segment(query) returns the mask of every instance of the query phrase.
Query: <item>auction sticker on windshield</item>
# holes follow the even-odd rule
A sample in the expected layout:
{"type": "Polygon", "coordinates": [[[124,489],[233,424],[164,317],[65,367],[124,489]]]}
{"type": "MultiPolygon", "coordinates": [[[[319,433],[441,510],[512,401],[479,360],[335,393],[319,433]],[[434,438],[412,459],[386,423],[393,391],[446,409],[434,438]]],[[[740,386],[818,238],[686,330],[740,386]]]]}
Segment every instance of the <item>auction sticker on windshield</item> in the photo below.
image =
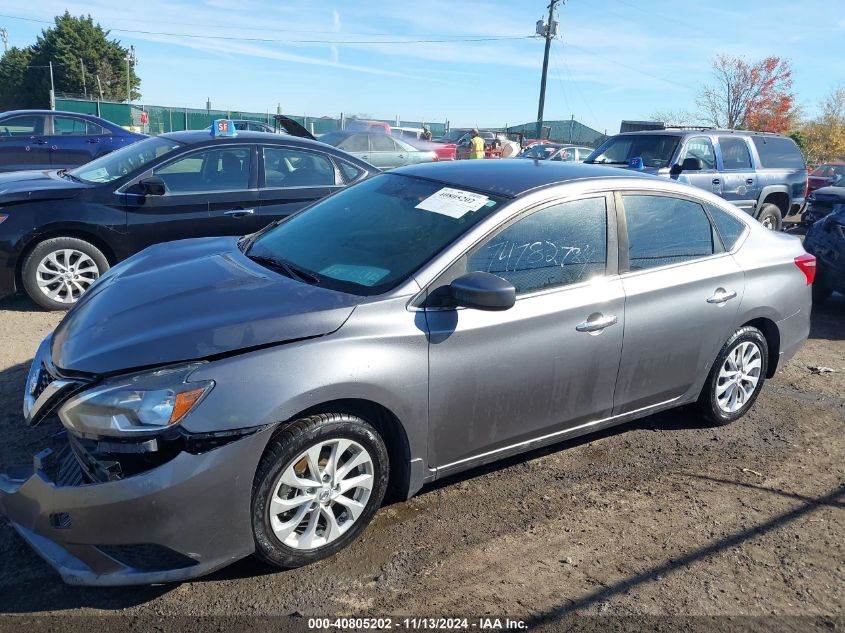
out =
{"type": "Polygon", "coordinates": [[[446,215],[457,219],[463,217],[466,213],[477,210],[486,205],[490,199],[486,196],[481,194],[445,187],[423,200],[414,208],[416,208],[446,215]]]}

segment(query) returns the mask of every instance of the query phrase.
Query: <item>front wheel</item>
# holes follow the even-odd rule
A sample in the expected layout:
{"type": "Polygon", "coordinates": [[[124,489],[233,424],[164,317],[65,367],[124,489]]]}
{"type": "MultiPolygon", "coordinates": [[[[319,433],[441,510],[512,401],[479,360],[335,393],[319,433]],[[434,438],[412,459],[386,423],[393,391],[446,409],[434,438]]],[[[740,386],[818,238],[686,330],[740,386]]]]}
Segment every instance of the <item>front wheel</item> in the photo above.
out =
{"type": "Polygon", "coordinates": [[[757,220],[765,227],[771,230],[780,231],[782,226],[782,215],[780,209],[774,204],[767,203],[762,206],[760,213],[757,220]]]}
{"type": "Polygon", "coordinates": [[[346,414],[332,413],[302,418],[290,424],[270,442],[259,464],[253,485],[252,514],[253,533],[258,557],[275,566],[286,568],[299,567],[332,555],[353,541],[369,523],[382,501],[387,487],[389,471],[388,453],[383,441],[373,427],[358,417],[346,414]]]}
{"type": "Polygon", "coordinates": [[[45,240],[36,245],[25,258],[21,272],[24,289],[33,301],[47,310],[68,310],[81,296],[109,267],[108,260],[100,250],[86,240],[70,237],[57,237],[45,240]]]}
{"type": "Polygon", "coordinates": [[[768,347],[766,339],[758,329],[747,325],[735,331],[722,348],[710,372],[697,402],[698,411],[705,420],[716,425],[725,425],[743,416],[751,407],[758,396],[765,380],[768,364],[768,347]]]}

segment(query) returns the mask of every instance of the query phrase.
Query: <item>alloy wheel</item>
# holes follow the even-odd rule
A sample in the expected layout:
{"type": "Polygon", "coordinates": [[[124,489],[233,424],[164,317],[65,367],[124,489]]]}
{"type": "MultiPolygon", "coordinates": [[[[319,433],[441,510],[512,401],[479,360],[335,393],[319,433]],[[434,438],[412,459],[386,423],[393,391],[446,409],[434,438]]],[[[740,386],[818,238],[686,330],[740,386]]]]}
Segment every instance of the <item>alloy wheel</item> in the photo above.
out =
{"type": "Polygon", "coordinates": [[[373,458],[361,444],[344,437],[320,442],[305,450],[288,465],[275,485],[268,507],[270,525],[276,537],[287,546],[301,550],[318,548],[334,541],[350,529],[366,508],[374,482],[373,458]]]}
{"type": "Polygon", "coordinates": [[[73,304],[94,282],[99,276],[100,272],[94,260],[88,255],[81,251],[74,249],[62,249],[47,254],[38,264],[36,271],[36,282],[42,293],[51,300],[62,303],[73,304]]]}
{"type": "Polygon", "coordinates": [[[762,361],[762,352],[754,342],[744,341],[735,346],[727,355],[719,372],[715,390],[717,402],[721,410],[727,413],[734,413],[743,407],[752,397],[761,377],[762,361]]]}

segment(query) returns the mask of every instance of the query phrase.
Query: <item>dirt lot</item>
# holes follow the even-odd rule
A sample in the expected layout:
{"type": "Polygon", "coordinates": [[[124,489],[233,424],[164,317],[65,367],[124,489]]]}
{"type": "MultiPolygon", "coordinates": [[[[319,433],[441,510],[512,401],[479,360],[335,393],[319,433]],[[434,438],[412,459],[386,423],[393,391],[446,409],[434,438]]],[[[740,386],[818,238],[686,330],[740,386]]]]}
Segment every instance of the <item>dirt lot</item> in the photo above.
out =
{"type": "MultiPolygon", "coordinates": [[[[811,339],[793,361],[767,385],[751,414],[731,427],[702,428],[684,411],[664,414],[518,458],[431,486],[411,501],[383,508],[361,540],[335,557],[300,571],[276,572],[249,558],[197,582],[159,587],[102,590],[68,587],[6,526],[0,527],[0,611],[7,613],[57,614],[184,615],[463,615],[492,613],[526,620],[530,624],[554,622],[566,614],[649,615],[822,615],[827,628],[842,628],[845,571],[845,297],[838,296],[814,315],[811,339]],[[838,372],[814,376],[809,366],[828,366],[838,372]]],[[[41,312],[21,297],[0,303],[0,425],[0,464],[27,460],[49,429],[25,430],[20,417],[20,401],[29,359],[41,338],[59,321],[60,315],[41,312]]]]}

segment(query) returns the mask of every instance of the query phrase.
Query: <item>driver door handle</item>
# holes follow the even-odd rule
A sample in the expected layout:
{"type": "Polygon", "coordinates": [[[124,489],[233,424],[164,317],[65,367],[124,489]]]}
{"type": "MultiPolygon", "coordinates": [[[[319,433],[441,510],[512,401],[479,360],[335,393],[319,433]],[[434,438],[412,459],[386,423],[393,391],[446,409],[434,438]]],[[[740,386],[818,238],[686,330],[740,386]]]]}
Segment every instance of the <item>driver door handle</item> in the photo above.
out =
{"type": "Polygon", "coordinates": [[[253,215],[256,211],[253,209],[231,209],[223,212],[223,216],[228,216],[236,218],[240,218],[249,215],[253,215]]]}
{"type": "Polygon", "coordinates": [[[706,302],[713,304],[723,304],[737,296],[737,291],[728,291],[722,288],[718,288],[713,295],[708,298],[706,302]]]}
{"type": "Polygon", "coordinates": [[[614,315],[603,315],[599,313],[590,315],[587,320],[575,326],[575,329],[580,332],[589,332],[587,333],[599,332],[604,329],[617,323],[619,319],[614,315]]]}

